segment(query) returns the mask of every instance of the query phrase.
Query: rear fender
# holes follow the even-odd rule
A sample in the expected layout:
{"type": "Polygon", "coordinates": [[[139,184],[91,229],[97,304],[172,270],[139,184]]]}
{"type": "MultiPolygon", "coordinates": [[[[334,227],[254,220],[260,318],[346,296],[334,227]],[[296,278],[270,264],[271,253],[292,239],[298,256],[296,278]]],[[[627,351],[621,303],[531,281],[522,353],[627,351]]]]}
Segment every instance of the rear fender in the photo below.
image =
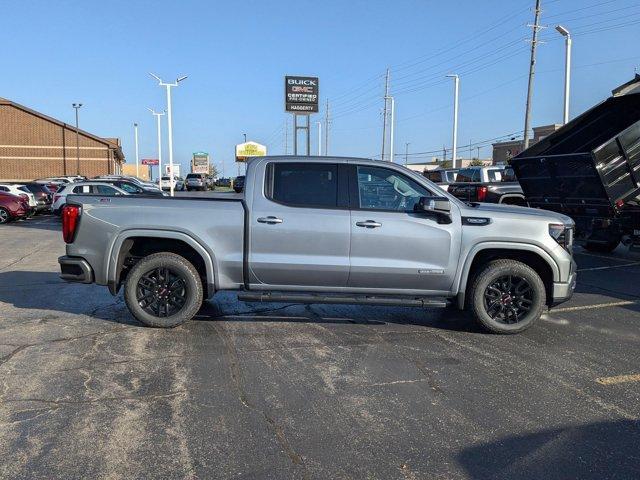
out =
{"type": "Polygon", "coordinates": [[[182,232],[158,230],[138,229],[122,231],[112,243],[105,261],[106,262],[105,269],[107,273],[107,284],[111,293],[115,295],[117,292],[117,282],[118,256],[123,244],[127,239],[135,237],[153,237],[166,239],[179,240],[184,242],[193,248],[203,259],[205,266],[208,283],[206,291],[209,299],[215,292],[215,285],[219,283],[216,274],[216,270],[214,269],[215,257],[206,250],[200,243],[190,236],[182,232]]]}

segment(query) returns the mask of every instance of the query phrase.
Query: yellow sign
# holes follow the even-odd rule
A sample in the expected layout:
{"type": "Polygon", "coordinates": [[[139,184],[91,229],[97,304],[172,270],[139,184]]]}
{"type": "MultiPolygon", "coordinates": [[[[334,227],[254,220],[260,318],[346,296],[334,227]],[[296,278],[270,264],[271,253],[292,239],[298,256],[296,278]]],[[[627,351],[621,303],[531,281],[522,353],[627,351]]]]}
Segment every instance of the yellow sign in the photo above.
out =
{"type": "Polygon", "coordinates": [[[259,144],[255,142],[251,141],[237,145],[236,146],[236,162],[244,162],[250,157],[263,156],[267,156],[267,150],[266,146],[259,144]]]}

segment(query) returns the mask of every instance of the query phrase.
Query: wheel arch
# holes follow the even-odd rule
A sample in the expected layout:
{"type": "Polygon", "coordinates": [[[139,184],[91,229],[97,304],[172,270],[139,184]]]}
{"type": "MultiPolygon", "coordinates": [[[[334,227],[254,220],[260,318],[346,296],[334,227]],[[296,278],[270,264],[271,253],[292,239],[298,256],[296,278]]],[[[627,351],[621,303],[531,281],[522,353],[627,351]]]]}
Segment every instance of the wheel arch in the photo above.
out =
{"type": "Polygon", "coordinates": [[[519,261],[533,268],[540,275],[545,287],[547,295],[547,303],[551,302],[553,295],[553,283],[560,280],[560,271],[558,266],[551,256],[543,249],[534,245],[522,244],[505,244],[497,242],[476,245],[467,255],[457,286],[457,304],[460,309],[465,308],[465,294],[467,287],[475,272],[492,260],[501,259],[511,259],[519,261]]]}
{"type": "Polygon", "coordinates": [[[179,254],[191,261],[199,272],[206,287],[205,292],[207,299],[214,294],[217,282],[215,264],[215,256],[206,249],[194,238],[182,232],[141,229],[123,231],[113,241],[106,259],[107,285],[112,294],[117,294],[122,282],[122,273],[126,271],[125,261],[131,252],[138,248],[142,248],[146,255],[163,251],[167,251],[179,254]]]}

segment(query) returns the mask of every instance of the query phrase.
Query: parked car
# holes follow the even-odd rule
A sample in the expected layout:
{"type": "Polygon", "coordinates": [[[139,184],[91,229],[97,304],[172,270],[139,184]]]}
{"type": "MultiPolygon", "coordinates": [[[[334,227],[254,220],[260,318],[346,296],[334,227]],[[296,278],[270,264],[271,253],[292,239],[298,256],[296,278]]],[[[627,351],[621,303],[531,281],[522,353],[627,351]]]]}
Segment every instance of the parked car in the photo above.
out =
{"type": "Polygon", "coordinates": [[[140,195],[161,196],[166,195],[159,188],[155,187],[154,188],[141,186],[131,181],[120,178],[100,178],[98,182],[113,185],[126,192],[131,195],[140,195]]]}
{"type": "MultiPolygon", "coordinates": [[[[181,191],[185,189],[184,181],[181,177],[175,176],[174,179],[174,191],[181,191]]],[[[170,190],[171,187],[170,182],[170,176],[162,176],[160,181],[160,185],[162,190],[170,190]]]]}
{"type": "Polygon", "coordinates": [[[245,183],[245,176],[238,176],[234,179],[233,184],[233,188],[236,193],[239,193],[243,191],[245,183]]]}
{"type": "Polygon", "coordinates": [[[513,169],[507,166],[475,166],[460,169],[455,182],[449,185],[448,190],[451,194],[466,202],[482,202],[526,206],[527,204],[523,191],[515,176],[513,169]]]}
{"type": "Polygon", "coordinates": [[[245,198],[170,198],[116,197],[107,203],[94,196],[74,196],[63,210],[63,233],[67,254],[59,259],[63,280],[107,285],[114,296],[123,285],[125,301],[132,314],[145,325],[172,328],[195,316],[204,300],[220,290],[240,290],[239,300],[250,302],[341,303],[427,307],[446,306],[448,301],[470,310],[481,325],[494,333],[517,333],[533,325],[545,308],[568,300],[575,286],[576,272],[571,245],[573,222],[568,216],[546,211],[505,205],[465,204],[409,168],[389,162],[352,158],[284,156],[255,158],[248,163],[245,198]]]}
{"type": "Polygon", "coordinates": [[[25,199],[7,192],[0,192],[0,224],[5,224],[11,221],[26,218],[29,214],[29,208],[28,203],[25,199]]]}
{"type": "Polygon", "coordinates": [[[24,188],[33,194],[36,200],[37,205],[36,208],[36,213],[50,212],[51,207],[53,196],[52,192],[44,185],[39,183],[33,182],[29,182],[24,185],[24,188]]]}
{"type": "Polygon", "coordinates": [[[108,196],[128,195],[127,192],[113,185],[102,182],[82,182],[78,183],[72,183],[64,186],[54,194],[53,199],[52,210],[55,215],[60,215],[62,209],[66,203],[67,196],[71,194],[86,194],[108,196]]]}
{"type": "Polygon", "coordinates": [[[27,189],[22,185],[0,184],[0,191],[11,193],[15,195],[20,196],[26,199],[31,213],[35,213],[37,209],[37,203],[34,195],[27,189]]]}
{"type": "Polygon", "coordinates": [[[185,182],[187,191],[197,190],[204,191],[209,188],[209,183],[207,179],[207,175],[203,173],[189,173],[186,177],[185,182]]]}
{"type": "Polygon", "coordinates": [[[63,181],[57,181],[45,179],[38,179],[33,181],[35,182],[33,183],[38,183],[43,185],[47,187],[47,188],[52,194],[56,191],[63,185],[71,182],[63,181]]]}
{"type": "Polygon", "coordinates": [[[455,182],[456,180],[459,169],[439,169],[437,170],[424,171],[423,175],[431,181],[447,191],[450,184],[455,182]]]}
{"type": "Polygon", "coordinates": [[[636,250],[640,250],[640,157],[639,153],[640,137],[640,93],[622,95],[614,95],[585,112],[517,156],[512,161],[513,167],[531,206],[569,215],[576,221],[576,237],[585,241],[584,245],[587,250],[602,252],[611,252],[622,242],[636,250]]]}
{"type": "Polygon", "coordinates": [[[223,187],[231,187],[231,179],[229,178],[218,178],[216,181],[216,186],[223,187]]]}

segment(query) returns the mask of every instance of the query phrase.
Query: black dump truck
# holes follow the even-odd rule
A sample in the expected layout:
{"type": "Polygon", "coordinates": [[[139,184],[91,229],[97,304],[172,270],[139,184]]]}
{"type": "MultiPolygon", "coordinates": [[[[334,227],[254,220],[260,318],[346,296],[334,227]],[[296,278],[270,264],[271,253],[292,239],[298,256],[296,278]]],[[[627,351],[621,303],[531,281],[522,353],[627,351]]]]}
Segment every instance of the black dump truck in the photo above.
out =
{"type": "Polygon", "coordinates": [[[576,223],[576,238],[585,240],[584,247],[590,251],[608,252],[613,251],[621,241],[635,249],[640,249],[640,117],[640,87],[626,94],[614,91],[614,95],[576,118],[555,132],[524,151],[512,160],[512,166],[530,206],[562,213],[572,217],[576,223]]]}

